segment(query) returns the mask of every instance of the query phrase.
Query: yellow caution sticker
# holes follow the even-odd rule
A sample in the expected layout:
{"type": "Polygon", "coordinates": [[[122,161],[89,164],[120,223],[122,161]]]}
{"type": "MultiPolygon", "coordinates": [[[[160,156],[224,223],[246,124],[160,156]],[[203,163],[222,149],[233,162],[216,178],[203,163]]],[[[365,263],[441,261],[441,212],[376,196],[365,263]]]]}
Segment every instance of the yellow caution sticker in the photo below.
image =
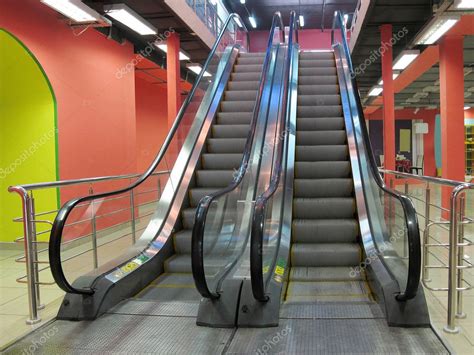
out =
{"type": "Polygon", "coordinates": [[[283,276],[285,271],[285,268],[281,266],[277,265],[275,269],[275,273],[280,276],[283,276]]]}

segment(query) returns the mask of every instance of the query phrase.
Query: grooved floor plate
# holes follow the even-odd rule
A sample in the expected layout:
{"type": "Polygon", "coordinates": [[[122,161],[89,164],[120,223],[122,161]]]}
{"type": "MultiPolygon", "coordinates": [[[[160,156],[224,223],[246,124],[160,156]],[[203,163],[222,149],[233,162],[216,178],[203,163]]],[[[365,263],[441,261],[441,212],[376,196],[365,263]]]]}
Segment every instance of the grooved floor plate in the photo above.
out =
{"type": "Polygon", "coordinates": [[[107,312],[113,314],[147,315],[160,316],[192,317],[196,317],[198,313],[199,302],[158,302],[135,300],[126,300],[107,312]]]}
{"type": "Polygon", "coordinates": [[[351,302],[345,303],[341,302],[333,303],[320,302],[322,303],[310,303],[306,304],[302,303],[283,303],[280,310],[280,319],[361,319],[369,319],[384,318],[383,312],[377,304],[373,303],[368,304],[364,303],[355,303],[351,302]]]}
{"type": "Polygon", "coordinates": [[[331,320],[327,319],[312,320],[294,319],[289,320],[281,319],[279,327],[258,329],[242,328],[238,329],[228,349],[228,354],[357,354],[449,354],[430,328],[396,328],[388,327],[384,319],[331,320]]]}

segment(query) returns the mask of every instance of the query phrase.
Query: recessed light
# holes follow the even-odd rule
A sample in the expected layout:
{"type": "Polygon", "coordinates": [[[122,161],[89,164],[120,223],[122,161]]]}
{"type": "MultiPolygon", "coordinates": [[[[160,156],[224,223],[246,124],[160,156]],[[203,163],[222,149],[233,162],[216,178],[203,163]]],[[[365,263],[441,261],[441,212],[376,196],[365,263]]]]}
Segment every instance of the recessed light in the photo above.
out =
{"type": "Polygon", "coordinates": [[[157,33],[157,29],[142,17],[135,12],[126,5],[122,3],[120,4],[107,5],[103,7],[106,13],[106,14],[141,35],[152,35],[157,33]]]}

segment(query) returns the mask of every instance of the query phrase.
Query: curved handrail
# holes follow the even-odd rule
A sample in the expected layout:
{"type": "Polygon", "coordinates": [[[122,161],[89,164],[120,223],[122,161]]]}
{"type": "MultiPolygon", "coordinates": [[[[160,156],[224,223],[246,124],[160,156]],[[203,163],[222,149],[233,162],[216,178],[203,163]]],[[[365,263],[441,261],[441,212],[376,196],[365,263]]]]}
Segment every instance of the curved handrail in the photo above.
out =
{"type": "Polygon", "coordinates": [[[366,147],[371,172],[379,188],[388,194],[400,201],[405,215],[407,230],[409,259],[407,283],[404,291],[396,295],[397,301],[406,301],[415,297],[418,289],[421,272],[421,251],[420,234],[417,216],[415,207],[411,199],[407,196],[393,189],[387,187],[379,172],[376,162],[367,128],[358,88],[355,78],[353,66],[347,41],[346,31],[344,27],[343,17],[341,11],[336,11],[333,23],[332,34],[332,45],[335,45],[334,36],[334,32],[338,22],[338,26],[341,31],[342,35],[344,53],[349,67],[352,85],[358,112],[363,140],[363,142],[366,147]]]}
{"type": "Polygon", "coordinates": [[[277,26],[277,19],[280,22],[279,27],[283,26],[283,24],[280,12],[276,12],[273,17],[269,38],[268,39],[266,53],[264,61],[257,95],[253,111],[253,115],[248,134],[240,167],[233,181],[226,187],[212,194],[203,197],[200,201],[196,210],[195,219],[192,234],[192,248],[191,255],[193,275],[197,289],[203,297],[215,299],[219,297],[219,293],[214,293],[210,291],[206,280],[204,266],[204,245],[203,241],[206,219],[211,204],[215,199],[227,194],[236,189],[242,181],[247,170],[250,158],[255,132],[257,125],[260,107],[266,78],[266,74],[270,61],[272,44],[275,30],[277,26]]]}
{"type": "Polygon", "coordinates": [[[62,235],[66,221],[73,208],[82,202],[105,198],[114,195],[122,194],[131,190],[143,183],[153,172],[161,162],[171,143],[185,115],[186,110],[194,97],[196,91],[203,78],[218,47],[228,27],[233,19],[235,24],[239,21],[247,35],[247,41],[249,40],[248,31],[240,16],[235,13],[231,13],[228,17],[207,58],[192,88],[185,101],[181,107],[173,124],[166,138],[157,155],[146,171],[134,182],[128,186],[124,188],[104,193],[90,195],[83,197],[70,200],[62,206],[57,215],[52,226],[49,244],[49,258],[51,270],[54,279],[58,286],[66,292],[71,293],[89,295],[94,293],[93,289],[79,289],[72,286],[68,281],[65,276],[61,261],[61,252],[60,248],[62,239],[62,235]]]}
{"type": "MultiPolygon", "coordinates": [[[[277,190],[282,173],[283,159],[283,141],[284,135],[288,128],[287,125],[291,107],[290,102],[291,98],[288,93],[288,86],[286,86],[285,91],[283,95],[284,99],[282,112],[284,112],[283,121],[280,125],[279,135],[277,137],[276,157],[269,186],[262,194],[257,197],[255,204],[251,232],[250,265],[252,291],[255,299],[263,302],[268,301],[269,297],[265,293],[265,284],[263,276],[263,261],[262,257],[263,251],[263,239],[264,233],[265,215],[267,203],[277,190]]],[[[293,33],[296,33],[296,43],[298,43],[296,13],[291,10],[288,44],[288,52],[285,67],[285,74],[284,79],[286,83],[289,83],[292,73],[293,53],[294,49],[293,42],[293,33]]]]}

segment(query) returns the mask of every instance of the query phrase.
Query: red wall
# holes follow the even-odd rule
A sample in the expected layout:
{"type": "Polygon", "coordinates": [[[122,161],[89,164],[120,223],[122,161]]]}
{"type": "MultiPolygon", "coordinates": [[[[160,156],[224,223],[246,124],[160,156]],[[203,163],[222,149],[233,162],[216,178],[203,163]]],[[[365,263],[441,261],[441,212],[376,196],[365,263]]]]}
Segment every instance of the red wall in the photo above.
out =
{"type": "MultiPolygon", "coordinates": [[[[103,35],[91,28],[79,35],[79,28],[74,31],[63,22],[58,14],[36,0],[2,0],[0,15],[0,26],[18,37],[38,59],[50,80],[57,99],[58,112],[59,170],[60,179],[67,179],[105,175],[122,174],[136,171],[135,102],[135,90],[133,70],[119,79],[115,73],[131,61],[134,55],[132,44],[121,45],[108,39],[103,35]]],[[[67,193],[62,195],[62,201],[69,198],[67,193]]]]}

